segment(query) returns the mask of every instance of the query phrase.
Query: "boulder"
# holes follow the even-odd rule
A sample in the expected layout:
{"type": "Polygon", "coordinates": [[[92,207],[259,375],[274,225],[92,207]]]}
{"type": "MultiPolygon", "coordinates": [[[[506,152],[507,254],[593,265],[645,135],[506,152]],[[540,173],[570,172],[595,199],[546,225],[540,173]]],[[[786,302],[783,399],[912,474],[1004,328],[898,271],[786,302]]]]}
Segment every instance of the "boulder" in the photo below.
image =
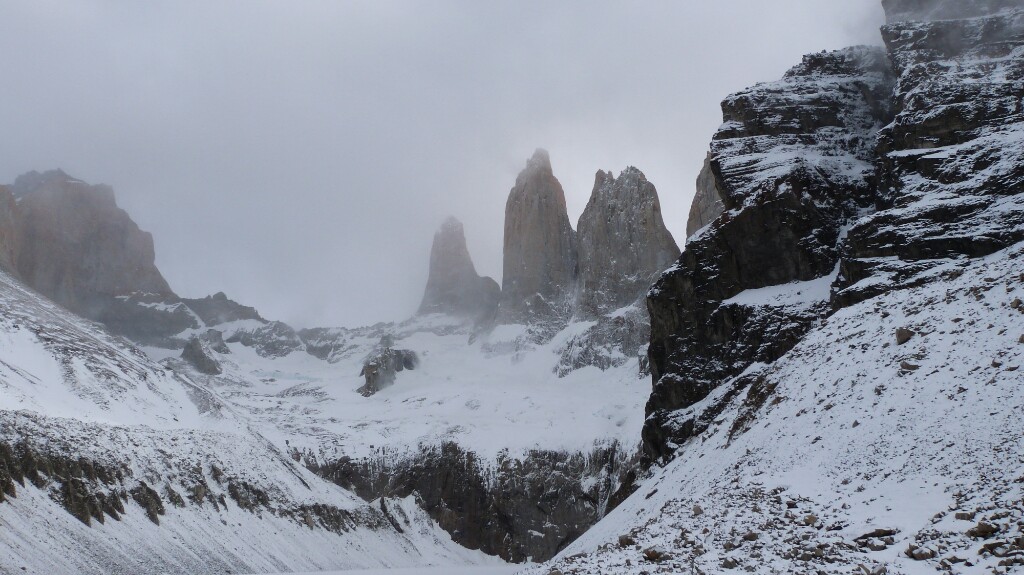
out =
{"type": "Polygon", "coordinates": [[[393,349],[394,343],[392,337],[385,335],[381,340],[376,349],[365,359],[360,374],[364,379],[364,385],[356,390],[365,397],[372,396],[381,390],[394,384],[398,373],[407,369],[412,371],[419,366],[419,359],[417,354],[411,350],[393,349]]]}
{"type": "Polygon", "coordinates": [[[199,372],[208,375],[220,375],[222,372],[222,367],[214,357],[208,345],[197,336],[192,336],[186,345],[180,357],[187,362],[199,372]]]}

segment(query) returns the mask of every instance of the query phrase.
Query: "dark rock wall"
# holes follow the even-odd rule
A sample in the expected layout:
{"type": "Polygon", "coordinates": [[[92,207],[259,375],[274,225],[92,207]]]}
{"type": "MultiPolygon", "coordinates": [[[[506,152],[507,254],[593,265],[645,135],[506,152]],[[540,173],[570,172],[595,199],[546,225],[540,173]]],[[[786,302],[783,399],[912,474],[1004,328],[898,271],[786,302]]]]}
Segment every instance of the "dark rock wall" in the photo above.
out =
{"type": "Polygon", "coordinates": [[[725,123],[713,140],[710,166],[727,211],[689,245],[675,267],[657,282],[647,302],[652,316],[651,369],[654,382],[644,434],[644,450],[650,460],[668,457],[708,416],[687,409],[755,361],[770,363],[789,350],[820,315],[883,293],[933,280],[932,267],[952,259],[984,256],[1024,240],[1024,5],[1016,0],[891,0],[884,2],[890,23],[881,30],[887,50],[858,48],[807,57],[780,82],[760,85],[724,101],[725,123]],[[804,308],[728,304],[725,300],[745,290],[826,276],[838,267],[829,302],[804,308]]]}
{"type": "Polygon", "coordinates": [[[386,455],[372,461],[345,459],[324,463],[309,459],[306,463],[311,470],[369,500],[381,497],[403,497],[415,495],[423,508],[461,545],[516,562],[546,560],[572,542],[613,508],[616,494],[637,466],[636,458],[616,445],[595,450],[587,455],[535,450],[522,459],[500,456],[497,465],[483,463],[474,454],[447,442],[441,446],[431,447],[412,457],[394,457],[386,455]]]}
{"type": "Polygon", "coordinates": [[[881,176],[877,212],[859,221],[850,231],[836,303],[844,306],[876,295],[882,289],[913,285],[920,280],[921,272],[946,258],[983,256],[1024,240],[1024,71],[1024,4],[1013,10],[982,18],[928,22],[903,22],[883,27],[883,36],[899,75],[894,97],[897,113],[894,122],[880,133],[878,163],[881,176]],[[871,276],[877,280],[856,285],[871,276]]]}
{"type": "Polygon", "coordinates": [[[648,297],[652,333],[649,355],[654,387],[647,406],[648,420],[644,430],[644,448],[651,460],[670,455],[689,427],[671,417],[673,412],[703,399],[713,389],[754,362],[771,362],[792,347],[822,309],[752,309],[722,302],[746,290],[832,275],[839,259],[839,238],[847,220],[875,203],[874,144],[877,131],[892,119],[889,98],[894,82],[887,56],[882,49],[860,47],[808,56],[779,82],[761,84],[727,98],[723,103],[724,123],[712,141],[710,167],[726,210],[705,233],[691,240],[678,262],[656,282],[648,297]]]}

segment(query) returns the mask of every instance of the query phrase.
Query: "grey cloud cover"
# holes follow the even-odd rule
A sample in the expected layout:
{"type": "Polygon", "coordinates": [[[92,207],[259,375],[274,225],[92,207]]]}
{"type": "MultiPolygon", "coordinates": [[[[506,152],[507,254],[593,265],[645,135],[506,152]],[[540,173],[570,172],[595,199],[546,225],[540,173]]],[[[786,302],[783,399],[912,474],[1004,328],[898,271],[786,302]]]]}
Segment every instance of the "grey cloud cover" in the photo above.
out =
{"type": "Polygon", "coordinates": [[[775,79],[808,52],[879,41],[877,29],[884,19],[877,0],[758,0],[646,2],[519,1],[171,2],[33,0],[0,5],[0,75],[3,79],[1,181],[10,182],[21,172],[59,167],[82,179],[114,185],[120,203],[156,240],[158,265],[179,294],[197,297],[221,290],[270,316],[303,325],[350,325],[404,318],[415,311],[425,282],[432,233],[448,213],[462,219],[478,271],[500,280],[503,212],[507,193],[535,146],[548,148],[575,222],[589,197],[595,171],[638,166],[659,189],[668,226],[682,244],[688,206],[709,139],[720,122],[719,102],[726,94],[759,81],[775,79]]]}

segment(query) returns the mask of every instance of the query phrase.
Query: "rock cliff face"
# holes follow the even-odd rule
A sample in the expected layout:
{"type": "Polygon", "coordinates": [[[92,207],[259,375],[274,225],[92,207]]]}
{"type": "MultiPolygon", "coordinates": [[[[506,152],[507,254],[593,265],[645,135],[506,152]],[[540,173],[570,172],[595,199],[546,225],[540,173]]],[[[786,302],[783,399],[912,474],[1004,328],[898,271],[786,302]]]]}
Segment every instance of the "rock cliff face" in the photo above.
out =
{"type": "MultiPolygon", "coordinates": [[[[993,15],[965,20],[896,23],[883,27],[883,37],[900,78],[894,95],[897,114],[893,123],[882,131],[878,140],[878,211],[856,223],[849,234],[835,303],[845,306],[898,287],[909,287],[927,280],[927,271],[951,258],[985,256],[1024,239],[1024,103],[1024,6],[1015,2],[1017,10],[1004,10],[1010,3],[982,2],[962,5],[975,17],[987,6],[993,15]]],[[[945,2],[916,3],[926,13],[949,8],[945,2]]]]}
{"type": "Polygon", "coordinates": [[[419,310],[419,314],[438,313],[468,317],[479,320],[493,317],[500,296],[501,288],[492,278],[478,276],[468,250],[462,223],[454,218],[448,218],[434,236],[431,252],[428,281],[419,310]]]}
{"type": "Polygon", "coordinates": [[[722,105],[725,122],[712,141],[710,169],[726,210],[705,233],[691,240],[678,263],[653,286],[648,301],[653,330],[649,352],[654,388],[646,409],[650,417],[643,433],[648,457],[666,457],[691,431],[692,421],[679,421],[672,413],[700,400],[727,378],[737,375],[753,362],[772,362],[792,347],[823,309],[823,302],[787,301],[785,305],[745,305],[728,301],[741,292],[796,281],[807,281],[833,274],[839,259],[839,242],[845,221],[874,204],[874,140],[879,129],[891,120],[889,97],[894,83],[889,63],[881,48],[853,48],[836,52],[811,55],[778,82],[763,84],[727,98],[722,105]]]}
{"type": "MultiPolygon", "coordinates": [[[[113,192],[109,187],[88,185],[58,170],[42,173],[33,172],[18,178],[11,189],[16,200],[16,213],[14,266],[18,276],[35,289],[79,315],[106,323],[116,332],[133,335],[134,324],[142,324],[151,313],[144,307],[126,304],[124,299],[138,293],[161,301],[176,297],[156,267],[152,236],[141,230],[115,202],[113,192]]],[[[189,318],[183,316],[178,318],[183,330],[189,318]]]]}
{"type": "Polygon", "coordinates": [[[1020,0],[883,0],[882,4],[885,9],[888,23],[912,21],[925,22],[929,21],[972,18],[983,16],[989,16],[999,12],[1021,8],[1020,0]]]}
{"type": "Polygon", "coordinates": [[[503,261],[503,280],[498,315],[499,323],[528,323],[531,318],[567,315],[577,270],[575,235],[568,218],[564,193],[560,183],[553,174],[548,152],[537,150],[517,179],[509,195],[506,206],[503,261]]]}
{"type": "Polygon", "coordinates": [[[451,442],[425,449],[412,460],[384,456],[374,460],[342,460],[320,465],[313,461],[306,462],[310,469],[370,501],[383,497],[416,497],[430,516],[460,544],[515,562],[550,558],[583,533],[613,507],[615,494],[634,467],[634,457],[616,445],[595,448],[590,454],[535,450],[522,458],[502,457],[495,468],[489,468],[476,455],[451,442]]]}
{"type": "Polygon", "coordinates": [[[1024,7],[1018,2],[904,1],[885,2],[890,23],[882,29],[887,52],[860,48],[810,56],[780,83],[762,85],[728,99],[723,105],[726,121],[713,141],[711,167],[728,211],[692,242],[674,269],[657,282],[648,301],[653,320],[650,360],[655,387],[647,407],[650,417],[643,436],[648,457],[666,457],[708,419],[686,409],[754,362],[771,363],[792,348],[815,321],[833,311],[890,292],[936,281],[952,260],[989,255],[1024,240],[1024,86],[1024,7]],[[804,296],[769,297],[769,292],[750,290],[804,281],[804,296]]]}
{"type": "Polygon", "coordinates": [[[692,236],[698,231],[706,226],[722,214],[725,208],[722,202],[722,196],[718,189],[711,163],[712,155],[709,153],[698,176],[696,194],[689,213],[686,233],[688,238],[692,236]]]}
{"type": "Polygon", "coordinates": [[[578,262],[578,297],[575,316],[582,318],[595,318],[634,303],[648,289],[655,278],[678,258],[680,251],[664,223],[657,191],[640,170],[630,166],[616,178],[609,172],[598,171],[591,197],[580,218],[577,228],[578,262]]]}

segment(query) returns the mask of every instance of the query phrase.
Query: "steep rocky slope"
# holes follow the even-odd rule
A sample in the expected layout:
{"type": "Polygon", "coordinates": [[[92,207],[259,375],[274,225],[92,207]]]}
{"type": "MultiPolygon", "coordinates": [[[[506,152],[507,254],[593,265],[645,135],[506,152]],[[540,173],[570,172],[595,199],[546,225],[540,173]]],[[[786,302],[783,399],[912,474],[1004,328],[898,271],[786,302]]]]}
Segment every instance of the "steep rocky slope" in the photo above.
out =
{"type": "Polygon", "coordinates": [[[844,305],[899,286],[920,284],[921,272],[950,258],[984,256],[1024,239],[1024,106],[1024,7],[983,18],[924,23],[907,21],[883,27],[883,36],[899,76],[894,97],[898,114],[879,136],[878,163],[880,176],[877,212],[857,222],[850,231],[845,250],[837,303],[844,305]]]}
{"type": "Polygon", "coordinates": [[[700,400],[724,380],[738,374],[754,362],[771,362],[787,352],[826,309],[819,300],[753,307],[728,301],[745,290],[834,275],[839,258],[839,243],[848,220],[874,205],[874,148],[877,131],[892,118],[889,96],[894,80],[884,50],[864,47],[807,56],[779,82],[762,84],[727,98],[722,105],[725,122],[713,138],[710,167],[726,211],[688,243],[680,261],[653,286],[648,302],[652,325],[650,361],[655,386],[647,408],[649,417],[644,436],[647,455],[652,458],[666,457],[689,434],[691,425],[673,416],[674,411],[700,400]]]}
{"type": "MultiPolygon", "coordinates": [[[[1017,246],[974,260],[948,260],[930,271],[930,281],[918,287],[890,292],[841,310],[815,325],[789,353],[771,365],[755,365],[679,415],[696,418],[699,429],[667,466],[654,468],[639,490],[551,563],[525,572],[530,575],[565,574],[719,573],[834,574],[1015,573],[1024,568],[1024,449],[1020,408],[1024,401],[1024,315],[1015,303],[1024,298],[1024,248],[1017,246]],[[900,346],[902,329],[915,334],[900,346]]],[[[745,297],[770,303],[782,295],[779,291],[756,290],[745,297]]],[[[805,287],[794,283],[784,290],[793,296],[805,287]]]]}

